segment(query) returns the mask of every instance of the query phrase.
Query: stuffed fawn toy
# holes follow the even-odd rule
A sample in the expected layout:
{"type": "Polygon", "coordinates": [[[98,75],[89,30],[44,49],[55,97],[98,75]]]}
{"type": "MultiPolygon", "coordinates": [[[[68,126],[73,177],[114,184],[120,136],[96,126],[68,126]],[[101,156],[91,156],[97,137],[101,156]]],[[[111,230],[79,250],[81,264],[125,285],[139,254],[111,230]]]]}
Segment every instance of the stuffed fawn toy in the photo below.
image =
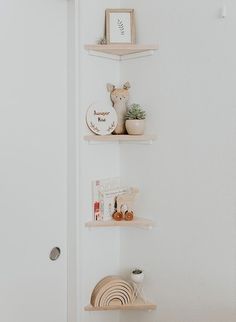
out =
{"type": "Polygon", "coordinates": [[[111,100],[114,108],[116,110],[118,121],[117,125],[114,131],[115,134],[124,134],[126,133],[125,122],[125,115],[127,111],[127,107],[129,98],[129,91],[130,86],[129,82],[126,82],[123,86],[122,88],[116,88],[115,86],[111,84],[107,84],[107,89],[109,93],[110,91],[111,96],[111,100]]]}

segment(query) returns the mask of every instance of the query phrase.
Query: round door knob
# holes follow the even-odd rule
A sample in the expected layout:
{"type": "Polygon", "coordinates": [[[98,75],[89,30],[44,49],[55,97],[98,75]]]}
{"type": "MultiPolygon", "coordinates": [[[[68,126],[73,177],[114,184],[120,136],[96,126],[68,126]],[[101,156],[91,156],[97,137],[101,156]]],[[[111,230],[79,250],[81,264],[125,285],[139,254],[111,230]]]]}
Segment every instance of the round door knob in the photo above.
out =
{"type": "Polygon", "coordinates": [[[60,257],[61,253],[61,251],[59,247],[54,247],[51,251],[49,256],[50,260],[55,261],[60,257]]]}

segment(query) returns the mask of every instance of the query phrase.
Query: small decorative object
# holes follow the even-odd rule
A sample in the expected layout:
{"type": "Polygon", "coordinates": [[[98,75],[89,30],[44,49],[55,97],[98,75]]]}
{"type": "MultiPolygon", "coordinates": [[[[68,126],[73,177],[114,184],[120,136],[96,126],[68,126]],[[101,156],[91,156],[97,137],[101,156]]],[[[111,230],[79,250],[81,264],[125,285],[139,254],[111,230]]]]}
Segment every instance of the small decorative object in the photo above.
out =
{"type": "Polygon", "coordinates": [[[92,293],[90,302],[92,306],[96,307],[115,306],[120,306],[134,303],[135,297],[134,290],[133,286],[122,278],[118,276],[107,276],[100,281],[95,287],[92,293]]]}
{"type": "Polygon", "coordinates": [[[101,37],[97,42],[97,44],[102,45],[106,45],[107,43],[106,38],[105,37],[101,37]]]}
{"type": "Polygon", "coordinates": [[[135,298],[137,298],[142,299],[145,303],[146,301],[144,293],[143,288],[144,273],[142,269],[134,269],[131,273],[131,278],[133,285],[135,298]]]}
{"type": "Polygon", "coordinates": [[[116,211],[113,215],[113,219],[117,221],[125,220],[128,221],[132,221],[134,217],[133,206],[134,201],[139,191],[137,188],[131,188],[129,192],[127,193],[122,194],[118,196],[117,195],[116,202],[117,204],[116,211]]]}
{"type": "Polygon", "coordinates": [[[95,103],[90,106],[87,112],[87,114],[86,119],[88,127],[96,134],[101,135],[108,135],[112,133],[116,127],[117,125],[117,115],[115,111],[110,105],[99,103],[95,103]]]}
{"type": "Polygon", "coordinates": [[[96,221],[101,221],[112,220],[112,216],[116,210],[116,198],[120,195],[129,192],[129,188],[127,187],[121,186],[121,182],[120,177],[112,177],[114,178],[99,179],[92,181],[92,194],[93,220],[96,221]]]}
{"type": "Polygon", "coordinates": [[[133,135],[140,135],[144,134],[145,124],[146,113],[141,107],[139,104],[132,104],[129,108],[129,109],[125,116],[126,121],[125,124],[128,134],[133,135]]]}
{"type": "Polygon", "coordinates": [[[112,217],[114,213],[116,210],[116,199],[120,196],[118,195],[122,195],[128,192],[128,188],[118,186],[120,187],[118,187],[114,189],[109,189],[101,191],[100,192],[102,209],[103,213],[103,220],[112,220],[112,217]]]}
{"type": "Polygon", "coordinates": [[[143,283],[144,278],[144,274],[143,270],[139,269],[134,269],[131,273],[131,279],[134,283],[139,284],[143,283]]]}
{"type": "Polygon", "coordinates": [[[117,125],[114,130],[114,134],[124,134],[126,133],[125,122],[125,116],[127,112],[127,106],[129,98],[129,90],[130,86],[129,82],[126,82],[123,86],[122,88],[117,88],[113,85],[111,84],[107,84],[107,89],[109,93],[110,91],[111,99],[112,103],[115,110],[116,111],[118,120],[117,121],[117,125]]]}
{"type": "Polygon", "coordinates": [[[123,213],[121,212],[115,212],[113,215],[113,219],[116,221],[122,221],[123,219],[123,213]]]}
{"type": "Polygon", "coordinates": [[[135,22],[134,9],[107,9],[106,12],[106,39],[108,44],[134,44],[135,42],[135,22]]]}

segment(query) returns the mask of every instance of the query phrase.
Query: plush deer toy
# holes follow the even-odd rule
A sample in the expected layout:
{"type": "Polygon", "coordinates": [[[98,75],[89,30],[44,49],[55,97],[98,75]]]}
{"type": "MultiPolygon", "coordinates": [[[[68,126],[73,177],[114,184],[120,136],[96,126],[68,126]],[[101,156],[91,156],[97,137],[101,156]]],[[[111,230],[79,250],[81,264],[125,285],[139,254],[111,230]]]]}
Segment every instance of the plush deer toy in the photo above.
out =
{"type": "Polygon", "coordinates": [[[117,125],[114,131],[115,134],[124,134],[126,133],[125,122],[125,115],[127,111],[127,107],[129,98],[129,91],[130,86],[129,82],[126,82],[123,86],[122,88],[116,88],[115,86],[111,84],[107,84],[107,89],[109,93],[110,91],[111,96],[111,100],[114,108],[116,110],[118,121],[117,125]]]}

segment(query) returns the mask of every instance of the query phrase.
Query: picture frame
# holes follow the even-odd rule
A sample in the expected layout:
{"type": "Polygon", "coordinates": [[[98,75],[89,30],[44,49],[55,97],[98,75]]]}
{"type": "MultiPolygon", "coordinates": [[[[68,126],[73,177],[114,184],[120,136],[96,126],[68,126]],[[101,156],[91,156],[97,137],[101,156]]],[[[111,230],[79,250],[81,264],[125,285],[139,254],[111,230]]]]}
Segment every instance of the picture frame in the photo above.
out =
{"type": "Polygon", "coordinates": [[[134,9],[106,9],[106,38],[107,44],[135,44],[136,40],[135,16],[135,14],[134,9]]]}

